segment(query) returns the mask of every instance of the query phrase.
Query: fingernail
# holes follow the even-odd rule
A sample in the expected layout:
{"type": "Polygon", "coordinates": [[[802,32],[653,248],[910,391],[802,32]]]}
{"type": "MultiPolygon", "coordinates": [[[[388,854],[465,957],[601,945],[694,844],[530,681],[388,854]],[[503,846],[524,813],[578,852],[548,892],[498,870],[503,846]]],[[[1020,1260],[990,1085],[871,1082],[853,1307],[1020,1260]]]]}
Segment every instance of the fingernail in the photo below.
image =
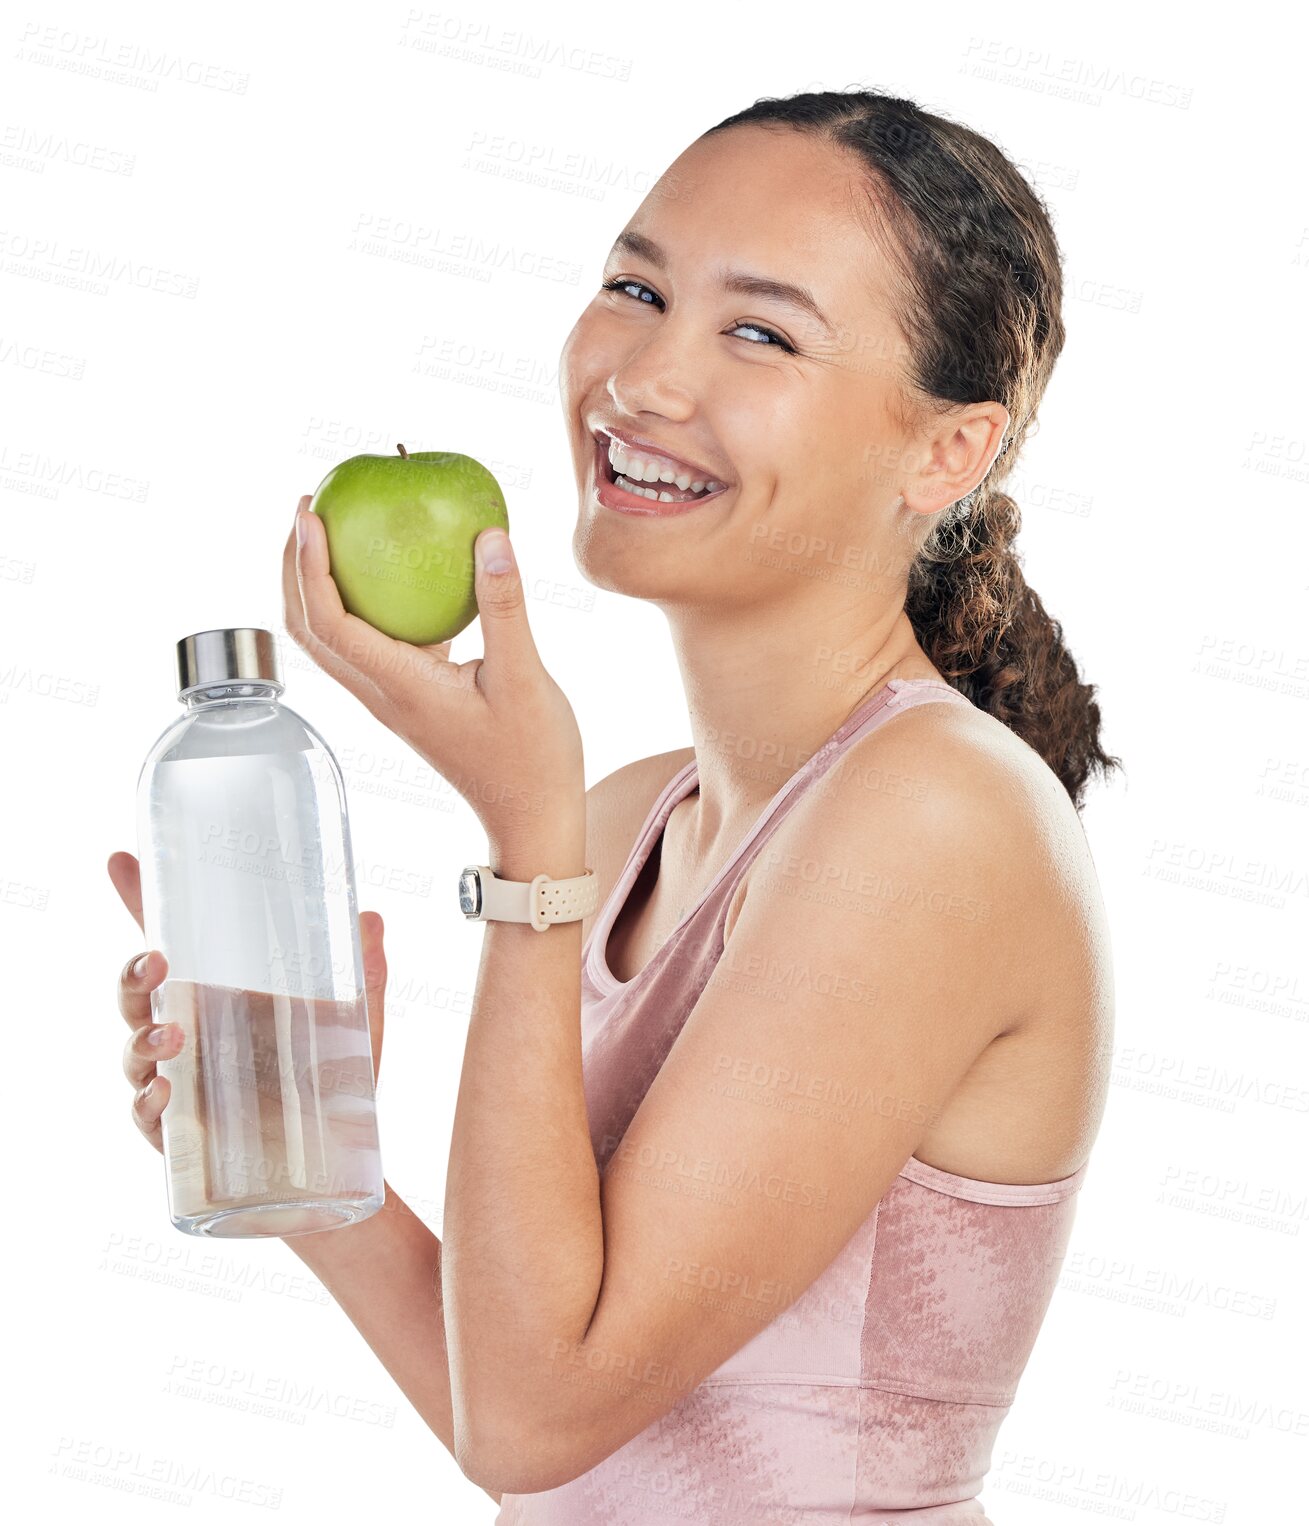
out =
{"type": "Polygon", "coordinates": [[[131,974],[133,978],[138,979],[144,978],[147,970],[149,959],[149,952],[138,957],[132,965],[131,974]]]}
{"type": "Polygon", "coordinates": [[[491,532],[487,532],[480,536],[477,543],[482,560],[483,571],[492,574],[504,574],[512,568],[512,553],[508,536],[501,529],[491,532]]]}
{"type": "Polygon", "coordinates": [[[166,1026],[160,1026],[150,1031],[147,1037],[147,1042],[152,1045],[157,1046],[163,1044],[167,1031],[166,1026]]]}
{"type": "Polygon", "coordinates": [[[297,509],[296,523],[295,525],[297,544],[300,548],[304,546],[307,532],[307,521],[306,514],[297,509]]]}
{"type": "Polygon", "coordinates": [[[154,1080],[152,1079],[143,1089],[141,1093],[142,1100],[145,1100],[149,1098],[152,1092],[154,1085],[154,1080]]]}

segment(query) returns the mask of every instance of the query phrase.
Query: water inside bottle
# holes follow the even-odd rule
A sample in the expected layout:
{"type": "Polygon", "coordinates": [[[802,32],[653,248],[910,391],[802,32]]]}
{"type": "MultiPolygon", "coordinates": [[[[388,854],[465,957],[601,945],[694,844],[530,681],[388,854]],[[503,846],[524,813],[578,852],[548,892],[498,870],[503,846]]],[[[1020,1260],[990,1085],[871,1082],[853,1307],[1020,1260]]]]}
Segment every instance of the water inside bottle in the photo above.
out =
{"type": "Polygon", "coordinates": [[[373,1089],[374,1082],[365,996],[344,1002],[170,979],[160,989],[155,1021],[179,1023],[185,1038],[180,1053],[157,1066],[172,1088],[162,1116],[171,1215],[177,1226],[217,1237],[282,1236],[331,1227],[363,1218],[380,1206],[383,1188],[373,1089]]]}

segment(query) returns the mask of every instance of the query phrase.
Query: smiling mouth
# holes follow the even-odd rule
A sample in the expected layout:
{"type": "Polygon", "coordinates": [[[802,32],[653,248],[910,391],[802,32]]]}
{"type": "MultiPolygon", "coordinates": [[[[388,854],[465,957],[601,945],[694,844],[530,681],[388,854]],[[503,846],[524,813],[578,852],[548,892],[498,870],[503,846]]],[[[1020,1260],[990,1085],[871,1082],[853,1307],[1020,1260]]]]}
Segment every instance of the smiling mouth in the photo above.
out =
{"type": "Polygon", "coordinates": [[[611,497],[616,495],[618,502],[609,505],[638,511],[643,507],[653,513],[674,511],[713,500],[728,491],[729,484],[720,485],[712,491],[702,488],[698,493],[690,489],[679,489],[675,483],[634,481],[616,471],[609,456],[609,437],[598,431],[593,437],[595,441],[597,485],[606,483],[611,497]]]}

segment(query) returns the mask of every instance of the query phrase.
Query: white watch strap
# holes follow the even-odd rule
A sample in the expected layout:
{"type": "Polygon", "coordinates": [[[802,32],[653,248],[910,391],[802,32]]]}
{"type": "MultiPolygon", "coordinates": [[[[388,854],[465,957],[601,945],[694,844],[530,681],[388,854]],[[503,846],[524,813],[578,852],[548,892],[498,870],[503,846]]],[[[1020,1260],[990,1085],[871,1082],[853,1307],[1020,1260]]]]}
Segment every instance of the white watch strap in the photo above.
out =
{"type": "Polygon", "coordinates": [[[546,874],[537,875],[529,883],[498,879],[489,867],[480,865],[481,871],[482,903],[481,920],[529,922],[541,932],[554,923],[581,920],[592,913],[598,905],[598,881],[593,869],[572,878],[552,879],[546,874]]]}

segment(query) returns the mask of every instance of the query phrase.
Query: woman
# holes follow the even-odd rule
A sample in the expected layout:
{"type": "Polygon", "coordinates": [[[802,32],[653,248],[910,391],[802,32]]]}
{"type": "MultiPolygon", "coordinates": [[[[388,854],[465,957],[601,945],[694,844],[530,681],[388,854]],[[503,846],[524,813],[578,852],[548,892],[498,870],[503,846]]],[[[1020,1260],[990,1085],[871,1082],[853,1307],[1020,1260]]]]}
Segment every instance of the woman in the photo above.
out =
{"type": "MultiPolygon", "coordinates": [[[[597,875],[600,909],[579,923],[488,922],[456,1110],[441,1245],[388,1188],[385,1210],[352,1229],[287,1241],[331,1291],[469,1477],[500,1499],[502,1523],[986,1521],[977,1491],[1051,1296],[1105,1100],[1112,1023],[1109,938],[1078,810],[1090,772],[1118,764],[1100,749],[1098,706],[1014,557],[1017,508],[1001,491],[1063,344],[1059,255],[1042,203],[996,147],[966,128],[874,91],[766,99],[701,136],[670,168],[623,231],[562,355],[563,404],[581,497],[573,550],[592,583],[658,604],[671,624],[695,745],[636,761],[585,790],[579,728],[536,652],[507,538],[486,530],[475,546],[485,657],[465,663],[392,641],[342,611],[317,517],[301,511],[284,560],[287,626],[298,643],[466,795],[489,834],[488,862],[502,880],[597,875]]],[[[150,1029],[148,992],[166,973],[159,952],[120,980],[129,1078],[138,1089],[178,1047],[173,1028],[150,1029]]],[[[362,920],[378,1060],[385,972],[380,918],[362,920]]],[[[136,1100],[136,1121],[157,1145],[166,1081],[136,1100]]],[[[109,871],[139,921],[136,861],[117,853],[109,871]]]]}

